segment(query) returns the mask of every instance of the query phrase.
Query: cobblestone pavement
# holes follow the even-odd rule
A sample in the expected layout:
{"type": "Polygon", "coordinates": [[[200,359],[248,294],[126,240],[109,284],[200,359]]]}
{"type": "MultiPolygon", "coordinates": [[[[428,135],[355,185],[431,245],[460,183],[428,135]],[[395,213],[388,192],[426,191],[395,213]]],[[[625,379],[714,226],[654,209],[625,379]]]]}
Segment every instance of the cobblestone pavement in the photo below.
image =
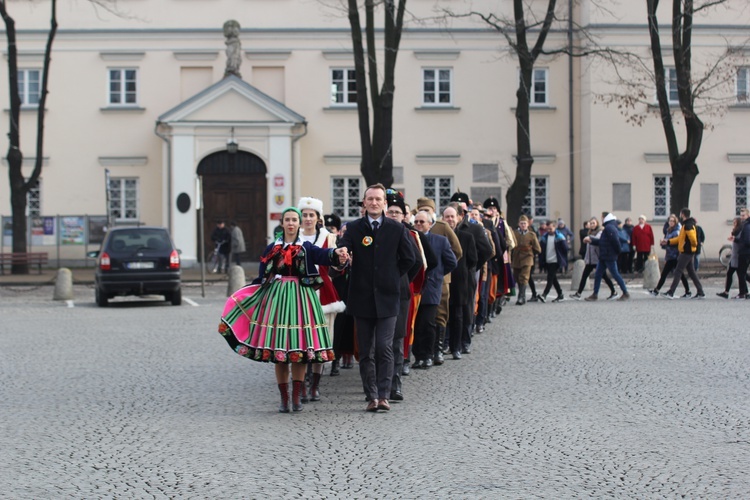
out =
{"type": "Polygon", "coordinates": [[[323,377],[321,402],[306,404],[302,413],[280,414],[272,366],[249,361],[233,354],[216,331],[225,286],[211,286],[203,299],[198,288],[185,286],[184,295],[196,305],[170,306],[163,302],[121,298],[105,309],[95,307],[91,287],[76,286],[74,303],[53,302],[51,288],[0,287],[0,498],[558,498],[601,497],[638,498],[747,498],[750,487],[750,301],[728,301],[715,298],[716,284],[706,288],[707,301],[653,299],[635,288],[631,302],[565,302],[506,307],[485,333],[475,336],[471,355],[405,377],[405,402],[393,404],[391,413],[367,414],[357,370],[343,370],[339,378],[323,377]]]}

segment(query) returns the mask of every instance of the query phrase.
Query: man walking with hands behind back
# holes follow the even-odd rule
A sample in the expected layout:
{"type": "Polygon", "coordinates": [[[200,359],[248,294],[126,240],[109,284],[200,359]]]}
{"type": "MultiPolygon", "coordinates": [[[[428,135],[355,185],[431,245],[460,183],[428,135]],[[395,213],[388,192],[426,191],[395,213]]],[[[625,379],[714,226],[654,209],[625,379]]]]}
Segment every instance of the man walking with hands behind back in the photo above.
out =
{"type": "Polygon", "coordinates": [[[347,229],[337,245],[346,248],[352,257],[347,313],[355,317],[356,332],[360,355],[360,375],[369,401],[366,411],[391,410],[388,400],[391,390],[394,365],[392,345],[396,321],[399,312],[401,275],[405,274],[417,261],[410,236],[403,224],[385,217],[386,199],[385,187],[379,183],[366,188],[364,202],[365,216],[347,224],[347,229]]]}

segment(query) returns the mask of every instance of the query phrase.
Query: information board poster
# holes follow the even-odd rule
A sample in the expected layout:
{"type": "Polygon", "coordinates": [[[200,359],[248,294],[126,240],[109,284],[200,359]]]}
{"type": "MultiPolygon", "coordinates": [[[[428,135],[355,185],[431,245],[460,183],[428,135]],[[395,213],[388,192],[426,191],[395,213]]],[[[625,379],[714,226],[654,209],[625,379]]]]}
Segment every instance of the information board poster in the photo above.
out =
{"type": "Polygon", "coordinates": [[[88,216],[88,244],[101,244],[107,231],[107,216],[88,216]]]}
{"type": "Polygon", "coordinates": [[[56,242],[55,236],[55,217],[33,217],[31,220],[31,246],[54,246],[56,242]]]}
{"type": "Polygon", "coordinates": [[[64,217],[60,217],[60,241],[61,245],[84,245],[85,239],[85,232],[84,217],[78,216],[66,216],[64,217]]]}

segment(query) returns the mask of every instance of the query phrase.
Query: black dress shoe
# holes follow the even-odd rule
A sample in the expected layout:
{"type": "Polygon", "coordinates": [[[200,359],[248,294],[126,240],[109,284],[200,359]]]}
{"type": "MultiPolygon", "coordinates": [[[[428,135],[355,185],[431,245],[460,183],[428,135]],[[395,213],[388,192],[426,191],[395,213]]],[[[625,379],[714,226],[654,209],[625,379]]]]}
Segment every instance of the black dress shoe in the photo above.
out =
{"type": "Polygon", "coordinates": [[[340,375],[339,366],[339,361],[335,360],[332,364],[331,369],[330,376],[338,376],[340,375]]]}
{"type": "Polygon", "coordinates": [[[471,352],[471,351],[470,347],[464,347],[461,352],[463,353],[461,354],[470,354],[471,352]]]}
{"type": "Polygon", "coordinates": [[[417,360],[412,364],[411,368],[414,369],[422,369],[426,368],[426,365],[424,360],[417,360]]]}
{"type": "Polygon", "coordinates": [[[453,351],[452,354],[454,360],[460,360],[462,356],[460,351],[453,351]]]}
{"type": "Polygon", "coordinates": [[[396,401],[403,401],[404,399],[402,392],[398,391],[392,391],[390,394],[390,399],[396,401]]]}
{"type": "Polygon", "coordinates": [[[425,360],[423,360],[424,366],[424,368],[429,368],[433,366],[433,360],[432,358],[428,358],[425,360]]]}

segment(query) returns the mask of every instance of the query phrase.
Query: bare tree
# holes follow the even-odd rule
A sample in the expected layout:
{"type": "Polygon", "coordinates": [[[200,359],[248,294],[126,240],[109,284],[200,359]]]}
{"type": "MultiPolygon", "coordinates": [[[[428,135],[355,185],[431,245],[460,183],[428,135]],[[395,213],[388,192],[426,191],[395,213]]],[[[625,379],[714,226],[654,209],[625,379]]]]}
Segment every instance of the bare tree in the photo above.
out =
{"type": "MultiPolygon", "coordinates": [[[[57,0],[50,0],[50,27],[47,37],[43,59],[42,74],[37,111],[35,161],[31,176],[25,180],[22,172],[23,154],[20,148],[20,122],[21,100],[18,83],[18,50],[16,25],[8,10],[8,5],[14,3],[7,0],[0,0],[0,14],[4,22],[8,48],[7,55],[8,67],[10,108],[9,115],[9,147],[7,155],[11,196],[12,234],[12,251],[24,254],[27,250],[26,232],[27,228],[26,208],[28,191],[37,185],[42,169],[44,139],[45,107],[47,98],[52,46],[57,32],[57,0]]],[[[88,0],[92,6],[116,13],[116,0],[88,0]]],[[[12,264],[12,274],[29,274],[28,264],[12,264]]]]}
{"type": "Polygon", "coordinates": [[[357,0],[348,0],[348,16],[351,29],[354,57],[357,93],[357,102],[361,152],[361,172],[368,185],[379,182],[390,188],[393,182],[393,112],[395,85],[395,67],[402,33],[406,0],[399,0],[397,6],[395,0],[364,0],[365,30],[363,34],[360,16],[360,8],[357,0]],[[383,35],[383,50],[384,58],[382,86],[379,82],[379,71],[377,56],[375,14],[378,7],[382,8],[384,14],[383,35]],[[372,132],[370,128],[370,119],[369,104],[372,104],[372,132]],[[368,99],[368,79],[369,81],[369,102],[368,99]]]}
{"type": "MultiPolygon", "coordinates": [[[[43,62],[41,85],[38,104],[36,154],[35,163],[31,176],[25,180],[22,173],[23,154],[20,148],[20,120],[21,101],[18,83],[18,51],[15,22],[8,12],[8,0],[0,0],[0,13],[5,24],[8,47],[8,68],[10,101],[9,124],[9,149],[6,157],[8,162],[11,197],[12,229],[12,251],[23,253],[27,251],[26,233],[27,225],[26,215],[27,195],[30,189],[36,185],[42,170],[44,125],[44,113],[47,94],[52,45],[57,31],[57,0],[50,0],[50,29],[48,33],[43,62]]],[[[25,274],[29,273],[28,264],[13,263],[12,274],[25,274]]]]}
{"type": "Polygon", "coordinates": [[[540,55],[554,56],[566,54],[573,58],[608,51],[597,48],[591,37],[585,29],[572,21],[572,6],[575,0],[571,0],[561,6],[556,0],[548,0],[535,6],[526,0],[513,0],[513,14],[511,18],[501,13],[472,11],[460,13],[448,8],[443,11],[448,17],[459,18],[473,17],[481,19],[484,23],[503,36],[518,62],[519,68],[519,78],[516,93],[516,170],[514,179],[506,194],[507,210],[507,219],[514,222],[521,215],[523,204],[529,191],[532,167],[534,160],[531,151],[531,134],[530,117],[531,89],[534,67],[540,55]],[[567,38],[560,38],[553,48],[544,48],[552,29],[567,34],[567,38]],[[574,28],[578,37],[575,43],[572,37],[574,28]],[[578,45],[579,41],[586,42],[586,46],[578,45]]]}
{"type": "Polygon", "coordinates": [[[705,129],[711,127],[698,116],[713,117],[722,115],[734,98],[731,91],[738,65],[743,58],[740,48],[747,45],[746,40],[733,45],[727,41],[725,48],[709,50],[700,61],[698,70],[694,67],[693,22],[695,14],[728,3],[728,0],[707,0],[701,3],[690,0],[672,0],[670,31],[674,68],[668,68],[664,62],[665,51],[661,39],[661,28],[657,14],[660,0],[647,0],[646,4],[650,45],[648,50],[651,62],[641,55],[629,54],[626,62],[621,60],[615,68],[615,91],[597,96],[597,100],[606,104],[615,104],[630,124],[641,126],[651,114],[656,113],[660,120],[665,136],[672,175],[670,213],[677,213],[689,205],[691,189],[699,173],[697,162],[705,129]],[[681,152],[675,125],[679,122],[683,121],[685,146],[681,152]],[[675,89],[680,118],[676,117],[674,93],[675,89]],[[658,106],[653,106],[654,88],[658,106]]]}

